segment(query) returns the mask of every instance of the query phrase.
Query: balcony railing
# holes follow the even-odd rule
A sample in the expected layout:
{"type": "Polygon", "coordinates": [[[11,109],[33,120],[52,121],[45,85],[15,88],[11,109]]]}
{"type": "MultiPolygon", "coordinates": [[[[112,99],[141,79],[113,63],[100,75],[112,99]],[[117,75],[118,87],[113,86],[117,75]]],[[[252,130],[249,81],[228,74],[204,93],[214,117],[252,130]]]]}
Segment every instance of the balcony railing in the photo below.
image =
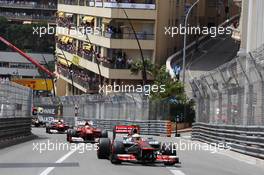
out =
{"type": "MultiPolygon", "coordinates": [[[[135,34],[133,33],[117,33],[103,32],[102,36],[107,37],[105,38],[118,39],[130,39],[135,40],[136,38],[135,34]]],[[[144,32],[137,32],[136,34],[138,39],[141,40],[153,40],[154,38],[154,34],[148,34],[144,32]]]]}
{"type": "Polygon", "coordinates": [[[55,23],[56,18],[51,16],[46,16],[30,15],[20,14],[16,13],[16,14],[8,12],[0,12],[0,16],[4,16],[4,17],[12,19],[25,20],[47,20],[54,21],[55,23]]]}
{"type": "Polygon", "coordinates": [[[107,57],[97,58],[96,55],[90,52],[91,53],[86,53],[81,51],[77,51],[77,52],[72,50],[66,49],[69,47],[65,47],[59,44],[57,44],[57,47],[62,50],[71,54],[76,54],[80,57],[86,60],[97,64],[97,61],[99,61],[101,66],[111,69],[130,69],[131,65],[131,64],[122,57],[120,58],[122,59],[118,59],[118,56],[116,55],[110,57],[110,56],[107,57]]]}
{"type": "Polygon", "coordinates": [[[133,9],[143,9],[154,10],[156,9],[156,5],[154,0],[147,0],[144,2],[143,3],[139,1],[138,2],[136,1],[132,3],[127,0],[124,0],[120,2],[110,2],[106,1],[90,0],[80,0],[78,4],[78,1],[76,0],[59,0],[59,4],[74,5],[86,6],[95,7],[112,8],[116,8],[133,9]]]}
{"type": "Polygon", "coordinates": [[[72,71],[73,73],[69,72],[71,71],[69,70],[60,66],[58,66],[58,73],[68,79],[71,80],[71,75],[72,73],[74,83],[76,83],[84,88],[88,90],[97,90],[99,86],[97,85],[99,85],[99,81],[92,82],[94,81],[90,80],[86,80],[75,74],[74,71],[72,71]]]}
{"type": "Polygon", "coordinates": [[[16,8],[22,8],[37,9],[53,10],[56,10],[57,9],[57,5],[49,5],[45,4],[29,3],[18,3],[2,2],[0,0],[0,5],[1,7],[16,8]]]}
{"type": "MultiPolygon", "coordinates": [[[[104,8],[117,8],[132,9],[149,9],[154,10],[156,8],[155,4],[150,4],[134,3],[118,3],[108,2],[104,2],[103,5],[104,8]]],[[[98,7],[100,7],[99,5],[98,7]]]]}
{"type": "MultiPolygon", "coordinates": [[[[69,28],[70,25],[72,27],[71,31],[76,31],[73,33],[78,33],[78,31],[81,35],[85,36],[88,34],[99,36],[102,36],[111,39],[122,39],[135,40],[136,38],[135,34],[133,33],[120,33],[104,31],[95,31],[90,28],[87,31],[85,27],[77,27],[72,24],[65,24],[61,22],[58,22],[58,27],[62,27],[66,29],[65,30],[69,28]]],[[[154,34],[150,34],[145,32],[137,31],[136,34],[138,39],[141,40],[154,40],[155,35],[154,34]]]]}

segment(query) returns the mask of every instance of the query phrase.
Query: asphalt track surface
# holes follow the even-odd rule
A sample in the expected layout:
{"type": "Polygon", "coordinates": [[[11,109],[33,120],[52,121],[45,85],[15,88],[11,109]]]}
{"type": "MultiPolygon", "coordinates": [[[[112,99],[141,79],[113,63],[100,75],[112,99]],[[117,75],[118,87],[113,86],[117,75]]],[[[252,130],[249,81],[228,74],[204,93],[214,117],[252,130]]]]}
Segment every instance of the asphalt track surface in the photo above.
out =
{"type": "MultiPolygon", "coordinates": [[[[6,148],[0,150],[0,175],[81,175],[85,174],[96,175],[264,175],[264,166],[254,163],[256,159],[243,159],[237,158],[230,152],[224,152],[211,153],[216,150],[212,147],[211,150],[205,149],[179,150],[178,153],[182,164],[177,166],[169,167],[162,165],[144,166],[136,164],[131,164],[125,163],[121,165],[113,165],[107,160],[98,160],[96,156],[96,150],[89,151],[90,147],[83,153],[81,148],[77,151],[71,150],[47,150],[40,153],[36,145],[43,143],[65,143],[65,135],[61,134],[46,134],[44,128],[33,128],[33,133],[40,138],[27,142],[6,148]]],[[[155,139],[162,141],[171,141],[176,143],[179,145],[184,143],[189,145],[193,143],[188,135],[184,135],[180,138],[155,137],[155,139]]],[[[84,144],[77,144],[74,146],[79,146],[84,144]]],[[[206,144],[201,145],[206,146],[206,144]]]]}

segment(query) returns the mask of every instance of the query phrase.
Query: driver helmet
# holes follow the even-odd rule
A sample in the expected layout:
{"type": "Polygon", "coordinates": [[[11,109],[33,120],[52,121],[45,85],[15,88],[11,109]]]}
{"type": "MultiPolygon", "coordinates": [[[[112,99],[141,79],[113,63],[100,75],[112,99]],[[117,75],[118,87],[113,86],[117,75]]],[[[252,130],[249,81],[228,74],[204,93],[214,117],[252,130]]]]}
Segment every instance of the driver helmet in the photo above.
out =
{"type": "Polygon", "coordinates": [[[132,137],[134,141],[139,141],[141,138],[142,137],[138,134],[133,134],[132,137]]]}
{"type": "Polygon", "coordinates": [[[88,128],[90,126],[89,122],[86,121],[85,124],[85,128],[88,128]]]}

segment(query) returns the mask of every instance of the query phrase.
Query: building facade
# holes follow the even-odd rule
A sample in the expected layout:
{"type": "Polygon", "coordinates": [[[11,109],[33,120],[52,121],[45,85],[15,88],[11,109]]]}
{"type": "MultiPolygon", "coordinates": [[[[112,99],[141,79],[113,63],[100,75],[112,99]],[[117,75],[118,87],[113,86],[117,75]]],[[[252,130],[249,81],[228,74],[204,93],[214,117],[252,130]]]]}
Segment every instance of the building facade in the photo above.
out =
{"type": "MultiPolygon", "coordinates": [[[[183,35],[175,35],[174,37],[165,34],[165,27],[177,27],[184,24],[185,15],[187,10],[196,0],[100,0],[58,0],[57,26],[56,47],[58,80],[56,86],[58,95],[67,95],[97,92],[98,83],[109,84],[138,84],[142,82],[142,78],[141,74],[135,75],[131,74],[130,68],[133,61],[141,59],[142,55],[146,59],[157,65],[163,65],[168,57],[174,53],[182,49],[183,35]],[[102,78],[100,82],[100,74],[102,78]]],[[[193,10],[189,19],[189,24],[197,26],[216,26],[228,18],[230,11],[229,0],[206,0],[201,2],[193,10]]],[[[199,36],[188,36],[189,42],[194,40],[199,36]]]]}
{"type": "MultiPolygon", "coordinates": [[[[17,53],[15,52],[9,52],[4,51],[0,52],[0,77],[14,77],[23,79],[24,78],[38,78],[42,75],[39,74],[38,68],[29,61],[17,53]]],[[[54,62],[54,55],[50,54],[49,54],[29,53],[28,55],[35,59],[37,61],[42,65],[44,65],[47,63],[45,62],[50,63],[54,62]],[[45,58],[46,62],[44,60],[43,57],[45,58]]]]}
{"type": "Polygon", "coordinates": [[[28,23],[35,22],[46,21],[50,23],[55,23],[55,14],[57,10],[57,1],[51,0],[0,0],[0,16],[5,16],[8,20],[21,23],[28,23]]]}
{"type": "Polygon", "coordinates": [[[241,15],[240,23],[238,29],[239,34],[239,38],[241,41],[241,51],[242,53],[246,53],[251,52],[258,48],[262,45],[264,44],[264,32],[263,34],[264,28],[264,23],[263,19],[264,13],[264,1],[260,0],[253,0],[255,1],[247,0],[237,0],[241,5],[242,10],[241,15]]]}

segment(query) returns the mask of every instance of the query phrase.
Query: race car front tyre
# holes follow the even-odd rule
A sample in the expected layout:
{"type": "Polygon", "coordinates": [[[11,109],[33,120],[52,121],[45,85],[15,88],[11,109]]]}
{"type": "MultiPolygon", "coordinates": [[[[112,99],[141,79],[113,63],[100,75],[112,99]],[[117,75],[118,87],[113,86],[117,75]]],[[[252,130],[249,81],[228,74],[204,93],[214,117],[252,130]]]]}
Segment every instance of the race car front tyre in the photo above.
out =
{"type": "Polygon", "coordinates": [[[51,134],[50,129],[51,128],[46,128],[46,133],[51,134]]]}
{"type": "Polygon", "coordinates": [[[98,159],[108,159],[110,154],[111,140],[108,138],[100,138],[99,140],[97,154],[98,159]]]}
{"type": "Polygon", "coordinates": [[[119,141],[115,141],[113,144],[112,151],[110,158],[111,163],[114,164],[121,164],[121,162],[122,161],[118,160],[117,155],[120,154],[124,154],[125,152],[125,148],[123,143],[119,141]]]}
{"type": "Polygon", "coordinates": [[[101,138],[108,138],[108,134],[107,130],[103,130],[101,134],[101,138]]]}

